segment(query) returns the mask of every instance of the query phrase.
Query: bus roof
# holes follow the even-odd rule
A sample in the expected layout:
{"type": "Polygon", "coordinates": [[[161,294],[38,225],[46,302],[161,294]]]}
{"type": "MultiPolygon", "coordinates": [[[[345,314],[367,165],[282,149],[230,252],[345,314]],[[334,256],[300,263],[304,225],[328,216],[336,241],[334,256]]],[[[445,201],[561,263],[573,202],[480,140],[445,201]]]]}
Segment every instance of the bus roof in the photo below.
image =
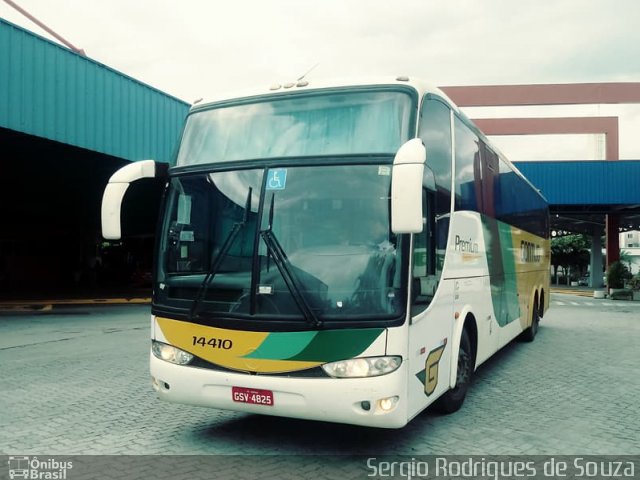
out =
{"type": "Polygon", "coordinates": [[[239,91],[234,91],[207,98],[192,105],[192,109],[206,108],[215,103],[237,99],[243,99],[273,95],[292,94],[308,91],[345,87],[377,87],[400,86],[413,88],[421,98],[425,93],[432,93],[445,99],[458,111],[454,103],[437,87],[419,79],[405,76],[395,77],[376,77],[362,78],[302,80],[280,83],[276,83],[239,91]]]}

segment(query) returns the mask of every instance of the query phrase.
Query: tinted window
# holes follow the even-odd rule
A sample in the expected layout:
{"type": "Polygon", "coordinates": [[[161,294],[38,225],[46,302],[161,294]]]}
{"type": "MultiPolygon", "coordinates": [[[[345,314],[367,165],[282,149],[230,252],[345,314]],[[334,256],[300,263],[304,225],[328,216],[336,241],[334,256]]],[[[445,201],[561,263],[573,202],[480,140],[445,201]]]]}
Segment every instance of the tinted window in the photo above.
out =
{"type": "Polygon", "coordinates": [[[454,123],[455,129],[455,209],[459,211],[465,210],[478,212],[542,237],[548,238],[548,208],[546,203],[536,190],[503,159],[494,152],[467,126],[457,116],[454,123]]]}
{"type": "Polygon", "coordinates": [[[482,180],[479,146],[479,139],[473,132],[456,117],[455,120],[455,140],[456,144],[455,155],[455,210],[463,210],[482,211],[482,188],[481,184],[482,180]]]}
{"type": "Polygon", "coordinates": [[[234,105],[226,105],[193,113],[188,117],[177,160],[178,166],[264,158],[341,154],[384,153],[394,154],[403,142],[409,138],[413,117],[414,102],[409,94],[397,91],[359,91],[337,92],[330,90],[320,93],[291,95],[257,100],[252,103],[241,103],[234,105]]]}
{"type": "Polygon", "coordinates": [[[423,103],[421,114],[421,121],[419,129],[419,134],[426,147],[427,157],[427,164],[435,175],[436,191],[432,201],[434,205],[430,210],[435,217],[433,220],[435,225],[433,235],[436,251],[441,252],[436,261],[443,264],[449,225],[448,219],[451,209],[451,184],[452,180],[451,169],[452,161],[451,124],[449,107],[440,101],[432,98],[427,98],[423,103]]]}
{"type": "Polygon", "coordinates": [[[419,135],[426,147],[427,157],[426,163],[433,173],[437,190],[433,191],[426,180],[423,195],[424,231],[414,236],[413,295],[413,304],[419,310],[425,308],[434,296],[441,276],[449,229],[449,222],[451,206],[452,163],[451,120],[451,112],[448,106],[435,98],[426,98],[423,103],[420,119],[419,135]]]}
{"type": "Polygon", "coordinates": [[[548,208],[546,203],[530,184],[514,171],[508,163],[500,158],[498,181],[494,184],[496,219],[502,221],[544,238],[548,238],[548,208]]]}
{"type": "Polygon", "coordinates": [[[482,178],[482,207],[481,212],[495,219],[495,186],[499,173],[499,156],[494,152],[481,141],[482,178]]]}

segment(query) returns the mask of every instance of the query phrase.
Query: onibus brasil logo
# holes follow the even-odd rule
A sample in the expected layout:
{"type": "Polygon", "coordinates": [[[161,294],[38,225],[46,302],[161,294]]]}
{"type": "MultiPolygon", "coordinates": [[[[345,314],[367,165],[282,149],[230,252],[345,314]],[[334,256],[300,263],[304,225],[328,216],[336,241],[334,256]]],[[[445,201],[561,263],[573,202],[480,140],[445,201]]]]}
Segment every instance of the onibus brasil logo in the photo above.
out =
{"type": "Polygon", "coordinates": [[[51,458],[43,459],[38,459],[37,457],[19,456],[9,456],[8,462],[9,472],[9,479],[14,479],[51,480],[63,480],[67,479],[67,470],[73,469],[72,461],[59,461],[51,458]]]}

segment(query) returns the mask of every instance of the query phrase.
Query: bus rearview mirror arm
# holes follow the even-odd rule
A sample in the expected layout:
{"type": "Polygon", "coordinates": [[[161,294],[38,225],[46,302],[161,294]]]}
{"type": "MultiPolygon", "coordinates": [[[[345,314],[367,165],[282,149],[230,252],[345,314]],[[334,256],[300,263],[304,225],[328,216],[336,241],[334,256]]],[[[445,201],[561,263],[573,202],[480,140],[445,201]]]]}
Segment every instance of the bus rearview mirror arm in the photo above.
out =
{"type": "Polygon", "coordinates": [[[396,234],[407,233],[420,233],[423,229],[422,194],[423,179],[426,157],[426,149],[421,139],[415,138],[402,145],[396,154],[394,160],[391,183],[391,231],[396,234]]]}
{"type": "Polygon", "coordinates": [[[119,169],[111,176],[103,194],[101,212],[101,216],[102,234],[105,239],[112,240],[117,240],[121,238],[121,211],[122,201],[130,184],[138,180],[145,178],[156,178],[160,179],[168,177],[168,164],[151,160],[143,160],[131,163],[119,169]]]}

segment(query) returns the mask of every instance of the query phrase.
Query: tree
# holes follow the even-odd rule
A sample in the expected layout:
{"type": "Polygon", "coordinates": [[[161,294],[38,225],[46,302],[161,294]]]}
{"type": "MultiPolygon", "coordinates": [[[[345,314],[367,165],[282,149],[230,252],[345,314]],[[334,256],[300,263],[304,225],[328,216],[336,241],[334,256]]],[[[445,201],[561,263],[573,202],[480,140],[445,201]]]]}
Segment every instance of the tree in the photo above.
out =
{"type": "Polygon", "coordinates": [[[619,289],[624,287],[624,282],[631,279],[632,275],[626,265],[621,261],[617,261],[612,263],[609,267],[607,271],[607,284],[609,288],[619,289]]]}
{"type": "Polygon", "coordinates": [[[623,263],[630,272],[632,268],[632,257],[628,251],[624,250],[620,250],[619,259],[619,261],[623,263]]]}
{"type": "Polygon", "coordinates": [[[570,280],[569,272],[573,270],[574,276],[578,276],[580,272],[584,272],[589,264],[590,258],[590,240],[584,235],[578,234],[553,238],[551,241],[551,263],[554,269],[555,280],[557,284],[557,277],[558,267],[562,267],[567,278],[567,284],[570,280]]]}

